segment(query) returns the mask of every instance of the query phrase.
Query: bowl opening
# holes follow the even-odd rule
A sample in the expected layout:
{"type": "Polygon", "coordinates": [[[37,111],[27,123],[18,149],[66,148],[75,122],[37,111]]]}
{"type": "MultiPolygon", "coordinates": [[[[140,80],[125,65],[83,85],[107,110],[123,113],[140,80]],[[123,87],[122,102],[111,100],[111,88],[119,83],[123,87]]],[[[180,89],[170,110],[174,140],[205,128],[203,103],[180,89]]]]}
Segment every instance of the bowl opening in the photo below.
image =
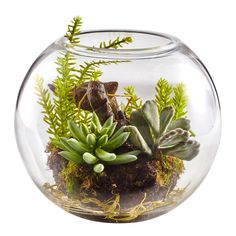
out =
{"type": "Polygon", "coordinates": [[[68,51],[75,54],[79,55],[104,58],[131,59],[157,57],[170,52],[176,49],[178,44],[180,41],[176,38],[170,35],[159,33],[145,31],[125,30],[100,30],[96,31],[85,31],[81,32],[80,37],[80,44],[76,46],[72,46],[68,40],[64,37],[63,37],[57,41],[57,44],[63,47],[68,51]],[[118,36],[120,40],[127,37],[133,38],[131,43],[123,43],[122,46],[117,49],[113,48],[100,48],[100,43],[105,42],[107,46],[109,42],[115,40],[118,36]]]}

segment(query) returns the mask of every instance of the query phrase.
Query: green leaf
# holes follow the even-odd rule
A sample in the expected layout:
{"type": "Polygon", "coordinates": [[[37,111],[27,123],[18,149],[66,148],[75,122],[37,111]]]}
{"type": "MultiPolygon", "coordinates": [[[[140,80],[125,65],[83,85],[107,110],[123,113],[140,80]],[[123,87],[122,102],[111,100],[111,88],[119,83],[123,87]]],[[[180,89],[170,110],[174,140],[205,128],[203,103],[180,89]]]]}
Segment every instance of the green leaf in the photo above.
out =
{"type": "Polygon", "coordinates": [[[111,124],[107,133],[108,137],[111,137],[115,130],[117,125],[117,122],[113,122],[115,123],[111,124]]]}
{"type": "Polygon", "coordinates": [[[84,136],[84,137],[88,137],[87,136],[90,132],[87,126],[83,123],[81,123],[81,129],[84,136]]]}
{"type": "Polygon", "coordinates": [[[93,112],[92,121],[94,125],[95,123],[96,129],[98,132],[101,131],[102,127],[98,117],[95,112],[93,112]]]}
{"type": "Polygon", "coordinates": [[[116,154],[107,152],[100,148],[97,148],[95,151],[96,156],[103,161],[108,162],[112,161],[116,159],[116,154]]]}
{"type": "Polygon", "coordinates": [[[189,161],[191,160],[198,155],[199,151],[200,144],[197,141],[193,140],[188,140],[188,141],[180,143],[177,145],[173,147],[166,149],[162,150],[163,154],[173,156],[183,160],[189,161]]]}
{"type": "Polygon", "coordinates": [[[66,159],[70,161],[72,161],[79,164],[83,163],[82,157],[78,154],[73,153],[68,151],[61,151],[60,153],[59,151],[59,155],[60,155],[66,159]]]}
{"type": "Polygon", "coordinates": [[[91,147],[93,147],[96,143],[96,135],[92,133],[90,134],[88,134],[86,138],[87,142],[87,144],[91,147]]]}
{"type": "Polygon", "coordinates": [[[180,128],[186,130],[190,130],[191,126],[190,128],[190,120],[189,120],[185,118],[182,118],[172,121],[167,129],[167,131],[174,130],[172,129],[180,128]]]}
{"type": "Polygon", "coordinates": [[[117,154],[117,158],[114,160],[108,163],[111,165],[114,165],[125,164],[136,161],[137,160],[137,156],[125,153],[124,154],[118,155],[117,154]]]}
{"type": "Polygon", "coordinates": [[[103,146],[103,149],[107,151],[111,151],[116,149],[124,144],[128,138],[130,133],[128,132],[124,132],[117,137],[111,140],[107,140],[109,141],[103,146]]]}
{"type": "Polygon", "coordinates": [[[131,114],[130,119],[130,124],[137,127],[137,128],[149,146],[152,146],[153,144],[153,139],[151,134],[150,129],[147,122],[144,118],[141,110],[139,108],[138,110],[134,110],[131,114]]]}
{"type": "Polygon", "coordinates": [[[141,152],[140,150],[134,150],[132,151],[124,153],[126,154],[138,156],[141,152]]]}
{"type": "Polygon", "coordinates": [[[86,145],[72,138],[67,140],[67,144],[75,151],[81,154],[83,154],[85,152],[89,152],[90,150],[90,148],[86,145]]]}
{"type": "Polygon", "coordinates": [[[129,139],[130,142],[132,143],[143,152],[144,152],[150,155],[152,154],[152,152],[148,145],[140,133],[138,129],[134,126],[126,126],[125,130],[130,132],[129,139]]]}
{"type": "Polygon", "coordinates": [[[108,128],[112,125],[113,121],[113,116],[110,116],[105,122],[103,125],[102,130],[108,128]]]}
{"type": "Polygon", "coordinates": [[[110,128],[102,128],[102,130],[100,132],[100,137],[108,133],[109,129],[110,128]]]}
{"type": "Polygon", "coordinates": [[[79,127],[74,121],[68,121],[68,126],[70,131],[74,138],[75,138],[81,141],[81,142],[85,143],[87,142],[86,137],[83,133],[83,131],[80,125],[79,127]]]}
{"type": "Polygon", "coordinates": [[[99,147],[103,146],[107,143],[108,139],[108,135],[106,134],[105,134],[99,138],[97,143],[97,147],[99,147]]]}
{"type": "Polygon", "coordinates": [[[97,127],[92,121],[91,123],[91,127],[90,125],[91,132],[96,134],[97,133],[98,133],[97,127]]]}
{"type": "Polygon", "coordinates": [[[161,137],[159,141],[158,146],[161,149],[171,147],[177,145],[178,143],[187,141],[189,137],[189,132],[179,128],[170,131],[161,137]]]}
{"type": "Polygon", "coordinates": [[[98,161],[96,157],[90,153],[87,152],[83,154],[83,160],[88,164],[94,164],[98,162],[96,161],[98,161]]]}
{"type": "Polygon", "coordinates": [[[155,101],[151,100],[149,100],[145,102],[142,108],[143,115],[150,128],[151,128],[155,137],[158,138],[159,134],[160,123],[159,122],[159,115],[158,108],[155,101]]]}
{"type": "Polygon", "coordinates": [[[99,173],[103,172],[104,168],[104,165],[100,163],[98,164],[96,164],[93,169],[95,171],[93,172],[99,173]]]}
{"type": "Polygon", "coordinates": [[[111,141],[117,137],[124,132],[125,128],[125,126],[121,126],[110,138],[109,140],[111,141]]]}
{"type": "Polygon", "coordinates": [[[54,146],[60,149],[64,150],[65,148],[65,146],[59,141],[53,140],[52,142],[54,146]]]}
{"type": "Polygon", "coordinates": [[[71,152],[75,152],[76,154],[76,150],[68,144],[68,141],[69,139],[62,137],[60,140],[61,145],[65,147],[63,149],[71,152]]]}
{"type": "Polygon", "coordinates": [[[168,106],[163,109],[162,110],[160,114],[160,132],[159,134],[160,136],[165,133],[169,125],[172,120],[174,114],[174,110],[172,106],[168,106]]]}

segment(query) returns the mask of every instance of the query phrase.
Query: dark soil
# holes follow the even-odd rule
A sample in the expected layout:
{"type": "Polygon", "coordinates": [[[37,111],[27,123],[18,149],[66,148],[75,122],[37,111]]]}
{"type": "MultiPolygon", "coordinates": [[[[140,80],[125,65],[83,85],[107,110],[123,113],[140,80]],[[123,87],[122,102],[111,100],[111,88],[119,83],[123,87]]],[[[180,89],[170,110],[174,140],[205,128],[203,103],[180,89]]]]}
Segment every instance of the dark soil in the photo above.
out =
{"type": "MultiPolygon", "coordinates": [[[[78,171],[76,175],[71,177],[74,183],[74,195],[85,192],[92,197],[95,197],[101,200],[106,200],[116,193],[120,193],[120,203],[121,207],[131,207],[139,203],[144,197],[145,192],[146,194],[146,200],[151,201],[156,201],[161,200],[165,197],[167,193],[173,190],[179,177],[179,173],[173,170],[168,185],[163,185],[158,183],[157,178],[158,172],[160,172],[160,160],[152,159],[145,154],[141,154],[137,161],[129,164],[112,166],[106,166],[102,174],[99,175],[94,173],[91,167],[87,165],[82,165],[78,167],[78,171]],[[82,175],[78,175],[81,171],[82,175]]],[[[68,161],[61,157],[58,153],[58,151],[53,151],[49,157],[48,162],[48,166],[52,171],[56,184],[60,190],[66,193],[66,183],[64,178],[60,174],[67,165],[68,161]]]]}

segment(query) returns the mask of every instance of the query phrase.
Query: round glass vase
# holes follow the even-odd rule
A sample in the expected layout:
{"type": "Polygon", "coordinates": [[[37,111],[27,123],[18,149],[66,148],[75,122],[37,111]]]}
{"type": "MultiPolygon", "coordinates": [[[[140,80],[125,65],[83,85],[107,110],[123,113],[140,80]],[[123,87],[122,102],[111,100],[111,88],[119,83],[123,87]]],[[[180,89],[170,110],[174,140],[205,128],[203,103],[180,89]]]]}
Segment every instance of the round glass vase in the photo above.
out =
{"type": "Polygon", "coordinates": [[[200,60],[188,47],[175,37],[161,33],[118,30],[104,30],[102,31],[85,31],[80,34],[80,45],[72,45],[63,37],[53,43],[37,58],[28,71],[20,89],[17,101],[15,116],[15,126],[17,143],[24,163],[31,177],[40,190],[52,201],[68,212],[87,219],[108,222],[124,222],[141,221],[155,217],[167,212],[176,207],[193,193],[206,176],[214,160],[221,136],[221,121],[219,101],[214,84],[206,68],[200,60]],[[118,37],[131,37],[133,41],[118,49],[102,46],[101,42],[107,42],[118,37]]]}

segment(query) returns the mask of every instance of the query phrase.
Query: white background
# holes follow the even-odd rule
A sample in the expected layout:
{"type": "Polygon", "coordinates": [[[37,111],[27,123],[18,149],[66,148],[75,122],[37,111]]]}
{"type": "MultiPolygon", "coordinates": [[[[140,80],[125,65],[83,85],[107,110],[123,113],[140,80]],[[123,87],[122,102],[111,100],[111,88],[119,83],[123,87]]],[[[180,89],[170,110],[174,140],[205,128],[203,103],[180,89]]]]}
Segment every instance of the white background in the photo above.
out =
{"type": "Polygon", "coordinates": [[[236,78],[236,9],[234,0],[215,1],[207,0],[179,0],[175,1],[165,0],[147,0],[143,1],[121,0],[74,1],[44,0],[37,1],[31,0],[1,0],[0,7],[0,126],[0,235],[35,235],[107,235],[177,235],[236,235],[236,189],[236,174],[235,170],[236,162],[235,140],[236,78]],[[67,24],[75,14],[83,17],[83,29],[120,28],[125,28],[157,31],[172,34],[183,40],[202,60],[209,70],[215,82],[221,100],[223,123],[223,131],[221,143],[216,159],[206,179],[195,193],[185,202],[180,206],[167,214],[155,219],[140,223],[126,224],[107,224],[88,221],[78,218],[63,211],[53,204],[41,194],[29,177],[23,165],[15,143],[13,119],[16,98],[18,90],[23,78],[29,67],[42,50],[65,32],[67,24]]]}

